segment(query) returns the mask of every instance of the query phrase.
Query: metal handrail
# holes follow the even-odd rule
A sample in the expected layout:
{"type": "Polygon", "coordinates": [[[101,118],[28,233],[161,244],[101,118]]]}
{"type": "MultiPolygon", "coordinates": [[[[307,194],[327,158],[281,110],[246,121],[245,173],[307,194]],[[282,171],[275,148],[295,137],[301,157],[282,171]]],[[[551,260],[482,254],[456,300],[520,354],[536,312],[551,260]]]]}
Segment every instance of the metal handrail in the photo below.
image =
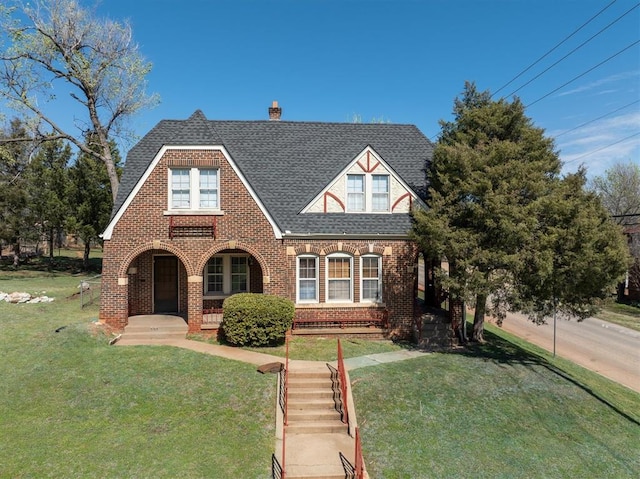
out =
{"type": "Polygon", "coordinates": [[[341,402],[342,400],[343,408],[342,422],[348,425],[349,424],[348,415],[347,389],[346,372],[341,344],[340,339],[338,339],[338,361],[337,361],[340,386],[341,402]]]}
{"type": "Polygon", "coordinates": [[[272,479],[284,479],[284,474],[283,470],[276,457],[275,454],[272,454],[272,479]]]}
{"type": "Polygon", "coordinates": [[[339,412],[341,416],[341,422],[343,419],[345,410],[341,396],[341,391],[339,375],[339,371],[329,364],[326,365],[330,371],[330,378],[332,383],[332,387],[334,406],[337,412],[339,412]]]}
{"type": "Polygon", "coordinates": [[[285,339],[286,347],[286,356],[284,374],[284,401],[283,422],[282,445],[282,461],[281,478],[284,479],[286,475],[286,427],[288,424],[288,397],[289,365],[289,343],[290,337],[287,335],[285,339]]]}
{"type": "Polygon", "coordinates": [[[279,394],[278,392],[279,399],[279,403],[281,410],[284,416],[286,406],[285,387],[285,381],[286,369],[282,368],[279,372],[279,394]]]}

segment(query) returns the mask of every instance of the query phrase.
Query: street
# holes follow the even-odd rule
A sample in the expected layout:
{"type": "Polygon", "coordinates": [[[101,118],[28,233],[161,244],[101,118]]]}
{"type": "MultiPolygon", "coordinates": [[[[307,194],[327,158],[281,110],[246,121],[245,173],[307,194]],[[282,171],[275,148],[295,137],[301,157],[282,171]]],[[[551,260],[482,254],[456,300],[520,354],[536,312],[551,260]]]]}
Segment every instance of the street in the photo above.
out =
{"type": "MultiPolygon", "coordinates": [[[[558,319],[556,333],[556,355],[572,361],[634,390],[640,392],[640,332],[626,328],[595,318],[588,318],[582,322],[572,320],[558,319]]],[[[537,325],[528,320],[524,315],[509,313],[501,326],[506,331],[548,350],[553,352],[553,318],[549,319],[546,325],[537,325]]]]}

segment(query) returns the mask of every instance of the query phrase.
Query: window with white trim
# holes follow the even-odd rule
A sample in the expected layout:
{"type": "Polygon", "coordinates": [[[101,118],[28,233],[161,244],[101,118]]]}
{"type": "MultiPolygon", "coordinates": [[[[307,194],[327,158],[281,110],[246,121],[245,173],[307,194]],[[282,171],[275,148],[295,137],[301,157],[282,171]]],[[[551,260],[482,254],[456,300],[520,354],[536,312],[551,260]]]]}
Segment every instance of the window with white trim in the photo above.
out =
{"type": "Polygon", "coordinates": [[[211,257],[206,264],[204,272],[204,295],[225,296],[237,293],[244,292],[248,292],[250,288],[249,259],[248,255],[235,255],[224,254],[211,257]]]}
{"type": "Polygon", "coordinates": [[[346,212],[367,213],[390,212],[390,175],[386,174],[346,174],[346,212]]]}
{"type": "Polygon", "coordinates": [[[377,255],[363,255],[360,260],[361,296],[361,302],[382,302],[382,257],[377,255]]]}
{"type": "Polygon", "coordinates": [[[201,209],[219,209],[218,200],[218,169],[199,169],[199,205],[201,209]]]}
{"type": "Polygon", "coordinates": [[[353,280],[353,258],[345,254],[335,254],[326,257],[327,302],[352,302],[353,280]]]}
{"type": "Polygon", "coordinates": [[[188,209],[191,207],[190,196],[190,169],[171,169],[171,197],[170,204],[172,209],[188,209]]]}
{"type": "Polygon", "coordinates": [[[310,256],[297,256],[297,302],[318,302],[318,282],[319,278],[318,261],[318,257],[309,255],[310,256]]]}
{"type": "Polygon", "coordinates": [[[389,211],[389,175],[372,175],[372,211],[376,212],[389,211]]]}
{"type": "Polygon", "coordinates": [[[184,210],[219,210],[219,170],[216,168],[169,168],[170,181],[169,198],[169,209],[184,210]]]}
{"type": "Polygon", "coordinates": [[[365,211],[365,175],[357,174],[349,174],[347,177],[347,211],[352,212],[361,212],[365,211]]]}

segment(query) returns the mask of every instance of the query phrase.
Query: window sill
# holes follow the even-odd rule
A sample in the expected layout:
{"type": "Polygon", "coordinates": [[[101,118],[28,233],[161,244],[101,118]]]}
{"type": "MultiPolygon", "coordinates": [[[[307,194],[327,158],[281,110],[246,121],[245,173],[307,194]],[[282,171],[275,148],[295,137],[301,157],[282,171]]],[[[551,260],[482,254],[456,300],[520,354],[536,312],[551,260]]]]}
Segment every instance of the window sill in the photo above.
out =
{"type": "MultiPolygon", "coordinates": [[[[362,214],[360,215],[367,214],[382,214],[380,215],[388,214],[392,214],[392,212],[388,210],[380,211],[350,211],[348,210],[343,213],[349,214],[353,214],[355,215],[362,214]]],[[[332,214],[330,213],[325,213],[328,214],[332,214]]]]}
{"type": "Polygon", "coordinates": [[[322,302],[310,303],[304,302],[306,303],[296,303],[294,307],[301,309],[307,309],[330,308],[384,308],[386,307],[385,303],[381,302],[364,302],[360,303],[330,302],[322,302]]]}
{"type": "Polygon", "coordinates": [[[196,210],[190,209],[181,209],[179,210],[167,210],[163,211],[163,216],[223,216],[225,213],[221,210],[208,210],[200,209],[196,210]]]}

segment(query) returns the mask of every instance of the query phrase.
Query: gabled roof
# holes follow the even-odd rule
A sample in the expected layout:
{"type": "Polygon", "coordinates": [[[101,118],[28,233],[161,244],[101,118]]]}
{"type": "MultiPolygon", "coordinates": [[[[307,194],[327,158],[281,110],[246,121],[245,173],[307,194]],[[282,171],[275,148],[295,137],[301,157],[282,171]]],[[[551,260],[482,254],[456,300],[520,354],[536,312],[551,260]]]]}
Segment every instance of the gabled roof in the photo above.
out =
{"type": "Polygon", "coordinates": [[[208,121],[199,109],[187,120],[162,120],[129,151],[112,218],[123,205],[154,158],[163,146],[186,146],[207,145],[224,147],[235,164],[283,233],[304,234],[405,234],[411,226],[408,214],[336,214],[298,213],[319,193],[360,153],[367,147],[373,148],[405,183],[423,199],[426,191],[425,167],[432,155],[433,145],[414,125],[267,121],[208,121]]]}

